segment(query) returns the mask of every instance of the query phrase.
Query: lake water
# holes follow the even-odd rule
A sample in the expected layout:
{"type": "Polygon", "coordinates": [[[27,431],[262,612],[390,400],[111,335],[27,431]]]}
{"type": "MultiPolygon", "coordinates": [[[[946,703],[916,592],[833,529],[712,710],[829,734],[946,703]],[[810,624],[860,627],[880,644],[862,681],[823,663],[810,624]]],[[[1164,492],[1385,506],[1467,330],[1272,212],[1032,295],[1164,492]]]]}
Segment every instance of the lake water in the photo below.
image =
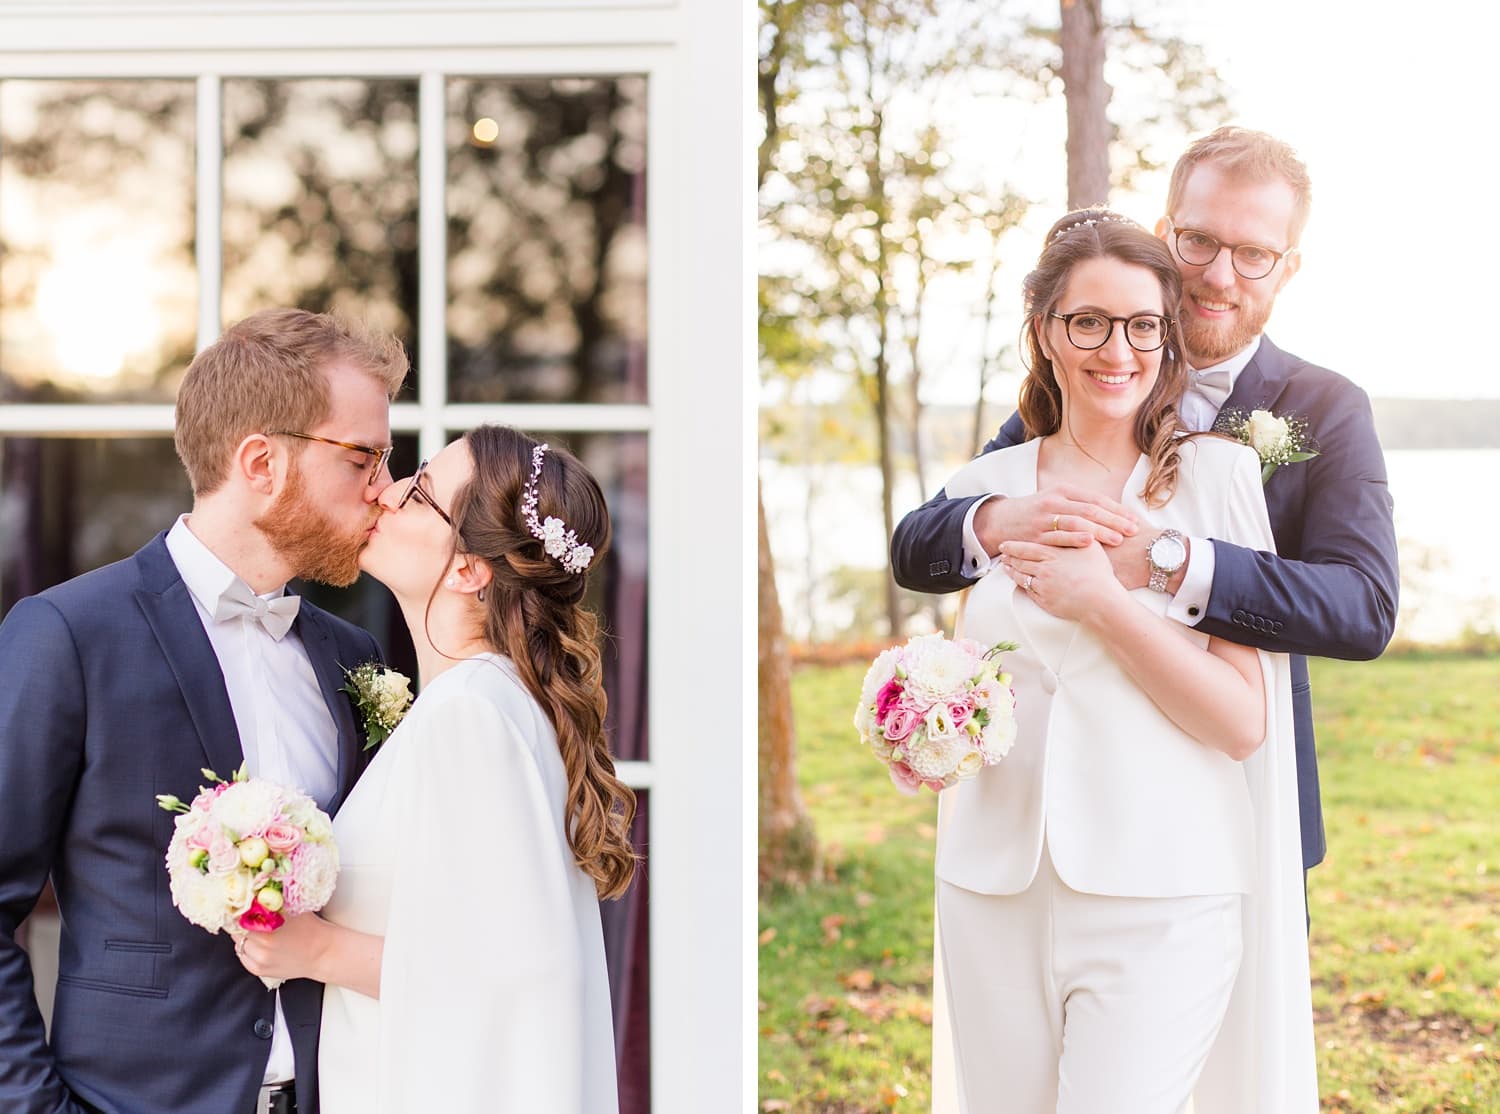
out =
{"type": "MultiPolygon", "coordinates": [[[[1467,625],[1500,629],[1500,519],[1495,513],[1494,478],[1500,474],[1500,449],[1389,451],[1387,461],[1402,570],[1402,601],[1397,635],[1417,641],[1440,642],[1455,636],[1467,625]]],[[[780,594],[790,637],[836,639],[850,614],[827,602],[825,584],[830,572],[841,567],[876,568],[886,561],[886,540],[881,519],[878,469],[839,464],[810,470],[762,461],[760,466],[780,594]],[[809,503],[809,479],[815,492],[809,503]]],[[[915,480],[907,477],[896,493],[897,517],[919,502],[915,480]]]]}

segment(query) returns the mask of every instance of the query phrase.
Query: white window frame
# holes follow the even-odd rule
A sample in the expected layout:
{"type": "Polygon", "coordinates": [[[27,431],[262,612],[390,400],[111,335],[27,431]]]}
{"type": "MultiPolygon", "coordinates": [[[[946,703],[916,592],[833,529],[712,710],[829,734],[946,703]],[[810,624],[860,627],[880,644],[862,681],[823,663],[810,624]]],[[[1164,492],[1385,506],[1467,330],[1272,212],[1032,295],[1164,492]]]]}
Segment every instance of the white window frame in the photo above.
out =
{"type": "MultiPolygon", "coordinates": [[[[746,802],[754,770],[741,729],[747,691],[745,579],[750,310],[749,48],[753,9],[725,0],[581,0],[414,3],[410,0],[120,3],[0,0],[0,77],[92,79],[151,77],[197,80],[198,347],[221,332],[221,82],[230,77],[416,77],[419,82],[420,290],[419,401],[392,406],[392,431],[416,434],[422,455],[436,453],[448,432],[490,420],[535,429],[648,433],[648,612],[649,758],[620,764],[629,784],[650,790],[651,1094],[657,1114],[731,1110],[753,1096],[753,1036],[746,993],[753,990],[753,953],[746,943],[748,868],[754,865],[746,802]],[[643,74],[647,80],[648,250],[647,402],[643,404],[456,404],[447,402],[446,336],[445,147],[427,140],[443,134],[445,76],[508,76],[643,74]]],[[[170,434],[173,408],[163,404],[0,405],[0,435],[170,434]]]]}

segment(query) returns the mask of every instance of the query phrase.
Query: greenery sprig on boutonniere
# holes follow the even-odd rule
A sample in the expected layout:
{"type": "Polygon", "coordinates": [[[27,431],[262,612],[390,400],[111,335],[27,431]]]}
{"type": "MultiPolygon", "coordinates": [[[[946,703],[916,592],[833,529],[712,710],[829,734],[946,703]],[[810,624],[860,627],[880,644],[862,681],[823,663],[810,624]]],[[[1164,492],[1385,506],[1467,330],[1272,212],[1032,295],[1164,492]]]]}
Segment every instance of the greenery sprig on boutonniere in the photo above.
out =
{"type": "Polygon", "coordinates": [[[342,667],[348,682],[340,691],[350,694],[357,710],[363,718],[367,741],[363,749],[368,750],[384,742],[402,721],[414,698],[410,690],[410,679],[400,672],[372,661],[360,665],[351,670],[342,667]]]}
{"type": "Polygon", "coordinates": [[[1256,450],[1262,465],[1261,479],[1264,485],[1280,465],[1302,462],[1320,455],[1310,448],[1306,420],[1293,416],[1277,416],[1267,410],[1254,410],[1248,416],[1238,411],[1228,411],[1221,414],[1214,427],[1216,431],[1225,433],[1256,450]]]}

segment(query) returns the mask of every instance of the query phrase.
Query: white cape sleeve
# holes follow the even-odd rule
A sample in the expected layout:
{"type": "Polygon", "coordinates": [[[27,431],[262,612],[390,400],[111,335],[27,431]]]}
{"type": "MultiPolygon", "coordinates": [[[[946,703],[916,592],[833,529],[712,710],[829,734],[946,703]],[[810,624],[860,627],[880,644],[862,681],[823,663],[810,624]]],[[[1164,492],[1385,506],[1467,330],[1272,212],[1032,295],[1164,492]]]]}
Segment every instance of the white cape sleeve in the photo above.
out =
{"type": "Polygon", "coordinates": [[[552,1114],[615,1114],[616,1107],[598,1097],[615,1094],[613,1048],[594,1048],[586,1018],[581,914],[572,891],[577,879],[535,759],[516,724],[492,702],[471,692],[458,692],[433,709],[429,730],[408,740],[391,789],[402,800],[389,814],[400,818],[381,973],[380,1046],[368,1069],[381,1074],[380,1114],[546,1111],[552,1114]],[[585,1073],[609,1077],[586,1082],[585,1073]]]}
{"type": "MultiPolygon", "coordinates": [[[[1266,692],[1267,731],[1262,745],[1243,765],[1255,820],[1256,864],[1252,893],[1244,900],[1243,958],[1228,1012],[1194,1095],[1195,1108],[1207,1114],[1315,1114],[1319,1107],[1314,1043],[1289,656],[1259,651],[1266,692]]],[[[1228,497],[1225,540],[1269,552],[1275,551],[1256,454],[1236,452],[1228,497]]]]}

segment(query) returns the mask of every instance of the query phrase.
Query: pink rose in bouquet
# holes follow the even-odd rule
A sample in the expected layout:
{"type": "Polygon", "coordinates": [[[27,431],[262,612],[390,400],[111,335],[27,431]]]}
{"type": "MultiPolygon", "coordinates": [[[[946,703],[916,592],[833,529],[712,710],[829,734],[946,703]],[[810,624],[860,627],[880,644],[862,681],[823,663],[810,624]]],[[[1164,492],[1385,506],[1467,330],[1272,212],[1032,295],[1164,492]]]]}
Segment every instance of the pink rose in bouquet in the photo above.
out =
{"type": "MultiPolygon", "coordinates": [[[[243,766],[229,782],[207,769],[201,772],[215,785],[203,788],[189,805],[172,795],[157,796],[159,807],[178,814],[172,839],[165,856],[173,902],[186,919],[214,934],[224,931],[233,936],[276,930],[291,915],[320,910],[333,895],[338,871],[338,853],[328,816],[304,793],[258,778],[248,778],[243,766]]],[[[281,980],[266,980],[273,989],[281,980]]]]}
{"type": "Polygon", "coordinates": [[[1012,642],[988,647],[968,639],[946,639],[941,633],[912,637],[903,646],[890,648],[876,658],[866,675],[853,722],[863,742],[888,767],[892,781],[902,792],[915,793],[922,785],[937,791],[955,784],[1002,760],[1015,738],[1014,698],[1009,676],[1001,671],[997,655],[1016,648],[1012,642]]]}

